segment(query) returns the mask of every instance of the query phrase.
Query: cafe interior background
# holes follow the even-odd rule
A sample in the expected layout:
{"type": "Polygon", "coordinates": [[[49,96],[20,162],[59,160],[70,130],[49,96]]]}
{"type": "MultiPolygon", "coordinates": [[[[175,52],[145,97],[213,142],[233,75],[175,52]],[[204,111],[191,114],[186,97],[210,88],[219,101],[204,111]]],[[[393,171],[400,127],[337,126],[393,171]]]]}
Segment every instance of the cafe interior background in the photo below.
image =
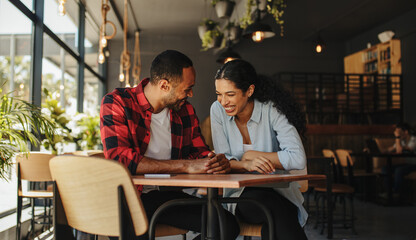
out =
{"type": "MultiPolygon", "coordinates": [[[[271,76],[291,91],[306,113],[308,127],[306,149],[308,156],[319,156],[323,148],[335,149],[340,148],[362,151],[369,137],[391,137],[395,122],[405,121],[416,127],[416,112],[414,108],[416,83],[416,2],[403,0],[358,0],[340,1],[276,0],[271,2],[247,0],[235,0],[229,15],[220,18],[212,2],[222,5],[221,1],[199,0],[101,0],[52,0],[36,1],[0,0],[0,75],[2,94],[10,92],[12,97],[24,99],[42,107],[46,113],[54,113],[57,121],[61,118],[62,139],[47,143],[43,142],[33,150],[52,151],[59,153],[88,149],[100,149],[99,137],[89,142],[83,133],[96,129],[100,103],[102,96],[117,87],[134,86],[143,78],[148,77],[151,62],[157,54],[167,49],[175,49],[184,53],[192,59],[197,75],[193,98],[188,99],[195,108],[201,122],[209,116],[210,106],[215,99],[214,75],[230,52],[253,64],[258,72],[271,76]],[[270,29],[256,42],[249,29],[259,21],[270,29]],[[224,37],[215,43],[219,35],[224,37]],[[322,49],[317,50],[318,43],[322,49]]],[[[16,186],[14,170],[6,172],[8,180],[1,180],[0,220],[15,212],[16,186]]],[[[414,193],[409,202],[416,202],[414,193]]]]}

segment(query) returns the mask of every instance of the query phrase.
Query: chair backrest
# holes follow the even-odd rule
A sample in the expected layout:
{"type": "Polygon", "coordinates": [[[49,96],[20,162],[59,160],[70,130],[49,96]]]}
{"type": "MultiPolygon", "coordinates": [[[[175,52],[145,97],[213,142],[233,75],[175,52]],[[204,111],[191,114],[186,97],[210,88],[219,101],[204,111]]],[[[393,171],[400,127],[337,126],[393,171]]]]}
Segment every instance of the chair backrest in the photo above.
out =
{"type": "Polygon", "coordinates": [[[148,230],[148,221],[138,193],[132,182],[130,174],[123,165],[113,160],[84,156],[72,156],[71,155],[54,157],[50,162],[50,168],[52,176],[56,183],[65,213],[67,219],[68,225],[74,228],[91,234],[111,236],[120,236],[119,221],[118,187],[122,185],[130,212],[136,235],[143,235],[148,230]]]}
{"type": "Polygon", "coordinates": [[[336,164],[337,164],[337,159],[335,154],[332,150],[328,149],[323,149],[322,152],[324,157],[333,158],[336,164]]]}
{"type": "Polygon", "coordinates": [[[336,152],[337,157],[339,162],[342,167],[348,167],[349,165],[352,166],[354,165],[354,163],[353,159],[350,154],[351,152],[351,150],[341,149],[337,149],[336,152]]]}
{"type": "Polygon", "coordinates": [[[20,168],[20,179],[24,180],[33,181],[52,181],[52,177],[49,168],[49,161],[56,155],[45,153],[35,152],[31,152],[27,154],[23,153],[19,153],[16,157],[16,162],[18,165],[17,172],[20,168]]]}

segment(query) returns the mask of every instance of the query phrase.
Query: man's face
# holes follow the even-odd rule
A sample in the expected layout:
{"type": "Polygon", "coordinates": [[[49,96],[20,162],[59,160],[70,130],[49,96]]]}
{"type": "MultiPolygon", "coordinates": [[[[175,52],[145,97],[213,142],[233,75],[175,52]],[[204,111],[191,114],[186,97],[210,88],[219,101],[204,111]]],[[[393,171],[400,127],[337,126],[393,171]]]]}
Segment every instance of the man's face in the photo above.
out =
{"type": "Polygon", "coordinates": [[[172,86],[171,90],[168,95],[164,100],[164,102],[168,108],[172,109],[176,111],[180,110],[183,104],[184,104],[188,97],[192,97],[193,95],[192,87],[194,86],[195,82],[195,71],[193,67],[189,67],[187,68],[183,68],[182,79],[179,84],[176,85],[176,87],[173,83],[172,86]]]}

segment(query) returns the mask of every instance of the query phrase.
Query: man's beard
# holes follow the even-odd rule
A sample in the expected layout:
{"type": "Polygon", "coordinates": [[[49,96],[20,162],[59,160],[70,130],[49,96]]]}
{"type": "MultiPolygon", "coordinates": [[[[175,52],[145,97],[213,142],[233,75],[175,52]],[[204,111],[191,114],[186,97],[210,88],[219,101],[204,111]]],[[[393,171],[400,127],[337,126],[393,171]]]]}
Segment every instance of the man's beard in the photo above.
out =
{"type": "Polygon", "coordinates": [[[187,99],[187,97],[183,98],[184,99],[179,99],[177,100],[174,95],[175,94],[171,94],[165,99],[166,107],[175,111],[179,111],[181,109],[182,105],[181,106],[182,101],[187,99]]]}

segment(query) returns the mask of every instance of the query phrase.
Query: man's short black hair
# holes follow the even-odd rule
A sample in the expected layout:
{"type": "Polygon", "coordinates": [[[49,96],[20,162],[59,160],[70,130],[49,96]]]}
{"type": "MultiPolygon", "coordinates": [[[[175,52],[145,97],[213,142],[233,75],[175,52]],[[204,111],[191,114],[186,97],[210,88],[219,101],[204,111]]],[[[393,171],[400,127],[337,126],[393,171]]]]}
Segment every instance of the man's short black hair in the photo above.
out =
{"type": "Polygon", "coordinates": [[[160,79],[165,79],[174,84],[179,84],[182,78],[183,68],[186,68],[194,66],[192,62],[187,56],[180,52],[175,50],[166,50],[155,57],[152,63],[150,71],[150,82],[155,85],[160,79]]]}
{"type": "Polygon", "coordinates": [[[402,129],[404,131],[409,131],[409,133],[410,133],[412,129],[409,124],[404,122],[401,122],[396,124],[396,128],[402,129]]]}

